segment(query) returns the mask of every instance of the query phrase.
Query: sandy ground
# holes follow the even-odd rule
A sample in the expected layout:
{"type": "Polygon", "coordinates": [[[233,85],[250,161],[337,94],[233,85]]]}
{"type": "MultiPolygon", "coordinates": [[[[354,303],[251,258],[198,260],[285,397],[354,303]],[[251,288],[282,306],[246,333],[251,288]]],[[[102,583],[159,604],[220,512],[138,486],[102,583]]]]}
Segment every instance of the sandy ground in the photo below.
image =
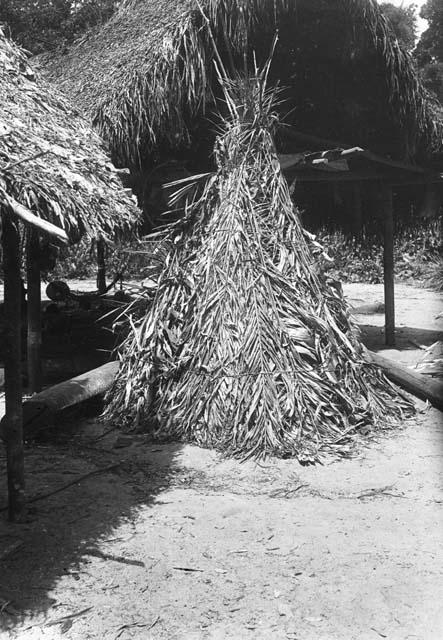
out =
{"type": "MultiPolygon", "coordinates": [[[[71,419],[71,427],[27,448],[28,494],[33,497],[70,485],[51,497],[32,502],[29,522],[18,526],[7,523],[0,512],[0,639],[45,639],[236,640],[247,639],[348,640],[385,638],[430,640],[443,638],[443,426],[441,413],[420,403],[416,417],[366,443],[361,442],[353,458],[305,467],[292,460],[271,459],[259,465],[223,459],[214,452],[183,444],[152,445],[142,435],[126,437],[93,419],[71,419]]],[[[427,346],[443,336],[442,299],[436,294],[416,287],[397,287],[398,348],[384,353],[412,365],[422,354],[417,345],[427,346]]],[[[369,346],[378,350],[382,345],[383,315],[357,317],[369,346]]],[[[383,300],[380,285],[348,285],[344,290],[354,304],[383,300]]],[[[4,450],[0,450],[0,505],[5,503],[4,450]]]]}

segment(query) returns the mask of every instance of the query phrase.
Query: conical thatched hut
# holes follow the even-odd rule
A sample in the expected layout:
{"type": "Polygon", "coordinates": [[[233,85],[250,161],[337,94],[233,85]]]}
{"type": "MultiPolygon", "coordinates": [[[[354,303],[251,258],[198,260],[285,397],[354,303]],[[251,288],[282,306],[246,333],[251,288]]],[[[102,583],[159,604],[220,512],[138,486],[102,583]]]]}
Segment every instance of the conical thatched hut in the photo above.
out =
{"type": "MultiPolygon", "coordinates": [[[[214,61],[232,78],[240,71],[247,77],[254,63],[262,65],[271,51],[276,31],[279,35],[268,74],[268,86],[281,85],[279,112],[286,124],[310,137],[339,141],[350,147],[359,146],[403,162],[427,162],[441,138],[433,102],[419,83],[412,61],[401,49],[374,0],[185,0],[168,3],[124,0],[113,18],[103,27],[78,42],[68,52],[42,61],[49,78],[61,86],[109,141],[115,161],[131,167],[146,207],[153,172],[166,161],[180,161],[190,172],[215,167],[215,181],[192,215],[170,233],[171,245],[152,308],[134,331],[113,396],[116,410],[126,407],[130,421],[159,421],[159,429],[248,455],[270,452],[316,458],[319,446],[342,446],[344,437],[366,421],[381,420],[391,397],[387,386],[363,360],[341,297],[336,301],[312,272],[312,263],[279,168],[271,134],[257,138],[256,124],[249,121],[251,149],[259,160],[254,166],[242,147],[225,155],[219,152],[226,140],[220,137],[213,152],[219,113],[227,119],[230,103],[215,69],[214,61]],[[251,294],[255,285],[260,288],[262,320],[269,309],[269,328],[251,329],[251,294]],[[219,252],[223,215],[230,215],[235,234],[241,228],[238,245],[227,235],[219,252]],[[262,369],[251,366],[254,345],[269,339],[262,369]],[[239,211],[249,212],[247,196],[240,202],[236,186],[248,190],[254,215],[240,221],[239,211]],[[237,201],[237,210],[229,214],[223,205],[237,201]],[[255,216],[264,229],[259,233],[254,224],[255,216]],[[287,319],[293,318],[297,326],[288,328],[287,319]],[[255,247],[263,245],[266,250],[259,256],[255,247]],[[276,197],[280,205],[274,210],[272,196],[276,197]],[[273,192],[266,190],[274,175],[273,192]],[[277,300],[281,295],[289,311],[277,300]]],[[[284,127],[275,133],[279,152],[286,146],[284,127]]]]}
{"type": "Polygon", "coordinates": [[[438,137],[433,103],[419,82],[411,59],[399,46],[375,0],[212,0],[173,0],[124,0],[116,14],[99,30],[85,37],[65,53],[41,60],[46,74],[65,91],[93,122],[110,143],[114,159],[135,169],[147,168],[172,157],[185,157],[188,164],[206,161],[215,136],[201,117],[212,113],[220,90],[214,70],[214,42],[227,69],[244,69],[255,51],[259,65],[266,61],[276,29],[279,37],[270,74],[271,83],[278,80],[285,89],[280,112],[288,114],[284,121],[303,133],[341,141],[402,160],[425,160],[438,137]]]}
{"type": "Polygon", "coordinates": [[[179,437],[245,457],[266,455],[295,456],[302,461],[316,461],[323,450],[345,453],[349,439],[362,429],[381,428],[393,417],[399,419],[407,405],[372,364],[368,364],[341,294],[316,273],[313,251],[320,249],[302,229],[278,160],[272,135],[278,120],[275,111],[275,92],[266,92],[267,66],[260,75],[222,81],[227,114],[215,146],[216,172],[198,179],[206,181],[186,205],[184,218],[166,229],[163,247],[167,249],[152,304],[145,305],[125,344],[119,376],[109,396],[111,414],[124,423],[140,425],[161,436],[179,437]]]}
{"type": "Polygon", "coordinates": [[[83,235],[108,237],[129,231],[139,219],[139,211],[124,189],[99,137],[64,97],[36,77],[23,52],[0,31],[0,209],[2,225],[3,266],[5,284],[5,381],[6,411],[5,434],[8,456],[9,485],[12,516],[23,508],[22,470],[23,466],[21,396],[21,277],[22,245],[28,248],[28,355],[30,343],[38,349],[40,327],[35,321],[40,309],[40,279],[33,269],[39,258],[39,239],[42,235],[51,238],[53,242],[75,243],[83,235]]]}

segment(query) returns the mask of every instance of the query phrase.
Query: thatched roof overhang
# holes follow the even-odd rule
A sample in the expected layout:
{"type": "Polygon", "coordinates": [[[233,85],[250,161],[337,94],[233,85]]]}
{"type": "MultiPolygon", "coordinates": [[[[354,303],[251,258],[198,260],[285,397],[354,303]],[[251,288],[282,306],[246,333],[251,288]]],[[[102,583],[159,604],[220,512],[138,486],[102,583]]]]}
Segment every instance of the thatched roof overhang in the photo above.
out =
{"type": "Polygon", "coordinates": [[[99,137],[64,97],[60,96],[54,88],[39,80],[28,63],[26,55],[0,31],[0,206],[42,232],[72,242],[84,235],[109,237],[130,232],[140,217],[140,213],[131,196],[124,190],[117,171],[110,161],[99,137]]]}
{"type": "Polygon", "coordinates": [[[358,147],[347,149],[338,148],[321,151],[290,154],[283,154],[279,156],[280,164],[283,171],[288,180],[295,180],[299,182],[350,182],[373,181],[394,186],[417,184],[443,184],[443,172],[429,170],[420,166],[392,160],[378,155],[358,147]]]}
{"type": "Polygon", "coordinates": [[[192,145],[205,134],[201,116],[210,111],[218,90],[214,70],[214,41],[228,71],[243,70],[256,51],[259,64],[268,56],[275,31],[280,32],[271,73],[271,81],[280,81],[285,88],[282,113],[288,113],[287,122],[308,133],[350,141],[398,159],[427,160],[432,149],[442,147],[442,126],[437,113],[438,107],[420,84],[412,60],[399,46],[375,0],[200,0],[175,0],[169,3],[158,0],[124,0],[120,8],[107,24],[74,45],[68,52],[48,56],[41,61],[47,76],[65,90],[94,122],[110,143],[116,161],[136,167],[154,156],[192,145]]]}
{"type": "Polygon", "coordinates": [[[107,157],[101,140],[82,117],[55,90],[37,79],[23,51],[7,39],[0,27],[0,214],[2,227],[1,240],[4,283],[3,328],[3,353],[5,377],[5,414],[1,437],[6,441],[9,518],[14,521],[23,521],[26,516],[26,501],[24,485],[23,417],[22,410],[22,257],[21,253],[23,224],[26,230],[27,312],[27,353],[30,390],[36,392],[36,384],[41,385],[40,350],[41,344],[40,263],[41,249],[38,236],[43,233],[65,243],[77,241],[84,234],[102,239],[131,231],[140,217],[139,211],[120,183],[118,172],[107,157]]]}

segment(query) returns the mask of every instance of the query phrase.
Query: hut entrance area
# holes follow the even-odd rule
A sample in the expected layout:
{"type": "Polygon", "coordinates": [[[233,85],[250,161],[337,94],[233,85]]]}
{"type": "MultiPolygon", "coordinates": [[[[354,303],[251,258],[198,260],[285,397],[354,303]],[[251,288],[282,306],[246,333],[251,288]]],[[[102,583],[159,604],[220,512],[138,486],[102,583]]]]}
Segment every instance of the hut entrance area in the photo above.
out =
{"type": "MultiPolygon", "coordinates": [[[[0,604],[3,639],[126,638],[165,640],[242,639],[369,639],[440,638],[443,625],[441,605],[443,593],[438,573],[442,562],[441,534],[443,433],[440,412],[419,402],[417,415],[404,423],[403,428],[381,434],[367,446],[362,444],[356,457],[314,466],[294,465],[293,461],[273,459],[259,464],[222,459],[217,453],[190,445],[148,443],[145,436],[109,432],[109,425],[72,416],[72,428],[59,430],[56,438],[27,448],[29,499],[54,494],[30,503],[29,523],[20,525],[0,521],[0,604]]],[[[383,314],[357,317],[370,347],[410,366],[419,360],[423,352],[409,341],[428,346],[442,334],[441,299],[437,294],[409,286],[396,287],[397,348],[385,351],[383,314]]],[[[352,305],[382,300],[383,285],[351,284],[343,288],[352,305]]],[[[0,478],[5,486],[4,457],[0,461],[0,478]]]]}

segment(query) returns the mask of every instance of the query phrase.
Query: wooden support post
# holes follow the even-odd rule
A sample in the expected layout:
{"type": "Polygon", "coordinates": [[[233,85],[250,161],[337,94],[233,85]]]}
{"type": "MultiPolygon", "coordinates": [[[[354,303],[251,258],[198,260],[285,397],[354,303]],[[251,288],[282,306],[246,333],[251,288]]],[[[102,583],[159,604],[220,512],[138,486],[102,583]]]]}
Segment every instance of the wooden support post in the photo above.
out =
{"type": "Polygon", "coordinates": [[[41,357],[41,299],[40,254],[39,236],[37,230],[29,228],[28,232],[27,253],[26,257],[27,261],[27,353],[28,387],[30,393],[36,393],[41,391],[42,380],[41,357]]]}
{"type": "Polygon", "coordinates": [[[104,240],[100,237],[98,237],[96,242],[97,260],[97,288],[100,295],[106,293],[106,265],[105,258],[106,246],[104,240]]]}
{"type": "Polygon", "coordinates": [[[20,240],[18,227],[6,212],[2,217],[2,237],[4,284],[5,344],[5,418],[4,437],[6,444],[8,492],[8,506],[9,520],[17,522],[21,521],[25,518],[26,505],[24,475],[24,457],[23,434],[22,399],[21,360],[21,271],[20,240]]]}
{"type": "Polygon", "coordinates": [[[387,346],[395,346],[395,314],[394,291],[394,226],[392,186],[383,183],[382,188],[382,209],[384,225],[384,286],[385,308],[385,342],[387,346]]]}

